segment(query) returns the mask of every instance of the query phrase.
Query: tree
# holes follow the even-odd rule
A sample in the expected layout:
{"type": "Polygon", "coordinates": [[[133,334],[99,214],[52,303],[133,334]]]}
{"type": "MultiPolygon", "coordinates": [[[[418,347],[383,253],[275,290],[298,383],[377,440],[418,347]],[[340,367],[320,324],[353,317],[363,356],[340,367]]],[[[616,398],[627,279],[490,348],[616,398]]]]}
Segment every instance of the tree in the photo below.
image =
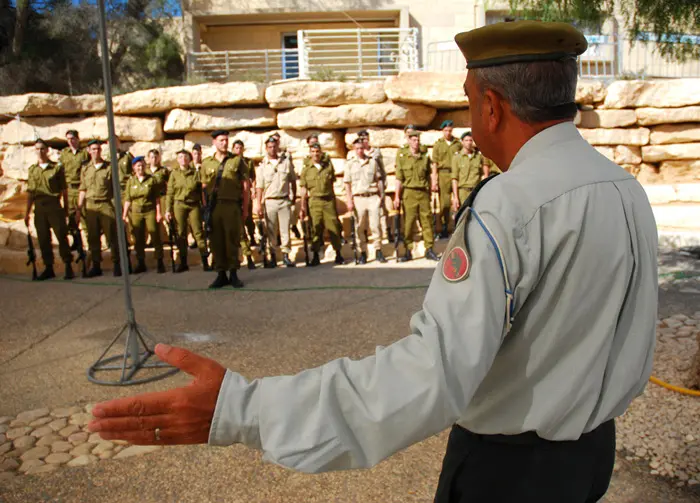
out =
{"type": "Polygon", "coordinates": [[[509,0],[511,12],[520,18],[570,22],[582,28],[599,29],[605,20],[611,17],[616,12],[621,14],[626,24],[628,37],[634,41],[653,41],[660,53],[669,60],[684,61],[688,59],[700,59],[700,1],[696,0],[509,0]]]}

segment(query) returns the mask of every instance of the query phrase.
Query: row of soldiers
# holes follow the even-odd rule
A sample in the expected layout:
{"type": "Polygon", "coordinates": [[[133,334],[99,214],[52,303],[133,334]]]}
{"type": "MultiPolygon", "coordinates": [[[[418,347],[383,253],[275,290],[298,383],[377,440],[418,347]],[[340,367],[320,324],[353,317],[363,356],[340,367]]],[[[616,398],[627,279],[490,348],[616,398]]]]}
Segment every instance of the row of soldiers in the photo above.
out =
{"type": "MultiPolygon", "coordinates": [[[[209,271],[208,250],[210,246],[217,277],[210,287],[243,286],[237,275],[240,249],[254,268],[244,222],[252,241],[254,232],[252,217],[254,198],[259,219],[265,223],[266,231],[260,228],[270,246],[270,265],[278,264],[272,243],[279,241],[283,264],[292,268],[290,229],[298,236],[297,218],[310,223],[313,257],[307,265],[318,266],[325,229],[336,252],[336,264],[344,263],[341,251],[342,237],[334,193],[335,172],[329,156],[322,149],[316,134],[308,136],[309,152],[298,181],[301,188],[301,208],[299,216],[295,214],[297,178],[291,154],[281,149],[279,133],[273,135],[265,142],[266,154],[256,170],[243,154],[244,143],[237,139],[229,153],[229,132],[221,130],[212,133],[213,155],[203,159],[200,145],[195,145],[192,151],[183,150],[177,153],[178,168],[171,172],[160,164],[159,150],[151,150],[146,157],[134,157],[117,146],[120,183],[124,204],[121,216],[131,229],[137,261],[134,273],[146,272],[145,253],[147,233],[154,248],[158,272],[164,272],[161,221],[173,227],[180,258],[175,272],[187,271],[187,236],[190,231],[201,254],[204,269],[209,271]]],[[[117,243],[110,163],[102,158],[102,141],[92,140],[81,150],[77,131],[66,132],[68,146],[61,151],[58,164],[48,160],[48,145],[40,139],[35,144],[38,162],[29,169],[27,225],[32,204],[35,209],[35,223],[45,269],[38,279],[54,278],[50,230],[57,236],[61,258],[66,264],[65,279],[73,278],[71,251],[67,242],[68,229],[77,230],[81,223],[87,231],[91,266],[87,277],[101,276],[101,239],[104,234],[111,248],[115,277],[121,274],[117,243]]],[[[436,142],[431,160],[415,126],[405,127],[407,142],[397,153],[394,210],[405,213],[404,230],[405,255],[399,261],[411,260],[416,220],[420,222],[428,259],[439,259],[432,248],[434,240],[430,220],[430,190],[440,193],[442,234],[446,235],[451,201],[455,210],[482,176],[489,176],[489,163],[475,149],[469,132],[462,136],[461,151],[454,148],[460,141],[452,137],[452,124],[446,121],[442,128],[444,136],[436,142]],[[447,163],[452,187],[447,197],[443,196],[443,179],[447,163]]],[[[360,254],[355,263],[366,264],[368,247],[374,248],[376,261],[387,262],[381,250],[382,235],[388,236],[385,196],[386,176],[380,150],[370,146],[368,131],[360,131],[349,155],[343,180],[348,210],[353,215],[354,235],[360,237],[360,254]]]]}

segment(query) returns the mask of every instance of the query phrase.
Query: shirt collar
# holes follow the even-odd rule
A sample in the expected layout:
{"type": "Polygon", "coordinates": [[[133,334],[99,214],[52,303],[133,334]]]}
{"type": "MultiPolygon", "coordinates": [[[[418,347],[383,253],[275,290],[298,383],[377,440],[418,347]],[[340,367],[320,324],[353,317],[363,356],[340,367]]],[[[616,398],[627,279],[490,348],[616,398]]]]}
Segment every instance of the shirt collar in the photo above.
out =
{"type": "Polygon", "coordinates": [[[98,170],[104,167],[105,164],[104,161],[98,164],[93,163],[94,166],[96,170],[98,170]]]}
{"type": "Polygon", "coordinates": [[[548,127],[528,140],[521,148],[511,162],[509,170],[514,169],[517,165],[525,162],[530,158],[540,155],[554,144],[581,139],[580,134],[571,120],[548,127]]]}
{"type": "Polygon", "coordinates": [[[51,166],[49,162],[45,162],[47,163],[40,163],[39,165],[42,170],[44,170],[51,166]]]}

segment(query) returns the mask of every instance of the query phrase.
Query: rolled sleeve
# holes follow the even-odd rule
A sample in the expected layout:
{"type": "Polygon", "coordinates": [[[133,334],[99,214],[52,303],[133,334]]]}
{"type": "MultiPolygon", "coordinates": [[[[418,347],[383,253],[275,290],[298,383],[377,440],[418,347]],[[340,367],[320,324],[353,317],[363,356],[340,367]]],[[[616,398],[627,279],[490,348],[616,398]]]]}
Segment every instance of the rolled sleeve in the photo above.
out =
{"type": "Polygon", "coordinates": [[[492,364],[504,334],[505,308],[504,281],[494,246],[480,226],[472,221],[467,228],[472,263],[469,275],[464,281],[449,282],[442,276],[442,261],[433,276],[421,310],[411,318],[411,334],[386,348],[378,347],[374,355],[361,360],[339,359],[292,376],[266,378],[248,383],[235,373],[228,373],[220,392],[210,438],[211,445],[239,442],[263,449],[265,460],[305,472],[316,472],[370,467],[396,452],[443,430],[462,417],[473,395],[492,364]]]}

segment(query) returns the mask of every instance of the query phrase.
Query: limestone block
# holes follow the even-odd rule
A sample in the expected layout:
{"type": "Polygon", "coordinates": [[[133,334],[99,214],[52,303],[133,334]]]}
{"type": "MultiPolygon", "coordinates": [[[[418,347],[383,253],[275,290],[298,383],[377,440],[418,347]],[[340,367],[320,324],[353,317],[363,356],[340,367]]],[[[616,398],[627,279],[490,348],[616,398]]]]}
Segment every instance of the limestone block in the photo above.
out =
{"type": "Polygon", "coordinates": [[[651,205],[660,204],[678,203],[689,202],[700,202],[700,183],[691,183],[687,184],[665,184],[643,185],[651,205]]]}
{"type": "Polygon", "coordinates": [[[586,105],[591,105],[595,103],[601,102],[605,99],[607,91],[603,83],[599,81],[578,81],[577,84],[575,102],[586,105]]]}
{"type": "Polygon", "coordinates": [[[614,147],[606,146],[595,146],[594,148],[605,157],[614,162],[615,158],[615,149],[614,147]]]}
{"type": "Polygon", "coordinates": [[[178,166],[177,161],[177,152],[184,148],[184,140],[166,140],[162,142],[137,142],[129,144],[123,144],[133,156],[146,156],[150,150],[154,149],[159,150],[161,154],[162,164],[168,168],[173,169],[178,166]]]}
{"type": "MultiPolygon", "coordinates": [[[[304,131],[288,129],[276,130],[280,135],[280,145],[292,154],[295,164],[301,161],[304,156],[308,155],[308,147],[306,139],[311,131],[304,131]]],[[[328,153],[330,157],[345,158],[346,154],[343,131],[333,130],[311,130],[319,135],[319,142],[324,152],[328,153]]],[[[266,133],[266,137],[273,133],[266,133]]]]}
{"type": "MultiPolygon", "coordinates": [[[[26,146],[14,144],[8,146],[5,151],[1,165],[4,176],[17,180],[27,180],[29,167],[33,164],[37,162],[37,157],[34,145],[26,146]]],[[[49,158],[53,161],[57,161],[60,153],[57,149],[49,148],[49,158]]]]}
{"type": "Polygon", "coordinates": [[[650,132],[648,128],[623,129],[619,128],[607,129],[587,129],[583,128],[578,130],[583,137],[592,145],[637,145],[639,146],[648,144],[650,132]]]}
{"type": "MultiPolygon", "coordinates": [[[[244,131],[232,131],[229,140],[229,148],[231,148],[234,141],[239,139],[245,143],[244,155],[249,158],[254,160],[258,160],[262,159],[264,152],[264,141],[272,133],[266,132],[244,131]]],[[[214,154],[215,150],[212,144],[212,138],[208,133],[196,132],[185,134],[184,147],[191,151],[194,144],[199,143],[202,147],[202,152],[204,157],[214,154]]]]}
{"type": "Polygon", "coordinates": [[[115,113],[123,115],[134,114],[153,114],[177,108],[196,108],[217,107],[237,105],[261,105],[265,103],[265,85],[252,82],[229,82],[227,83],[213,83],[142,90],[118,96],[113,99],[115,113]]]}
{"type": "Polygon", "coordinates": [[[652,128],[650,138],[650,144],[666,144],[677,143],[700,142],[700,124],[665,124],[652,128]]]}
{"type": "Polygon", "coordinates": [[[700,94],[698,90],[700,86],[700,79],[671,79],[667,80],[649,80],[619,81],[613,82],[608,88],[604,108],[635,108],[652,106],[657,107],[682,107],[700,104],[700,94]]]}
{"type": "Polygon", "coordinates": [[[213,108],[209,109],[193,109],[189,110],[179,109],[173,109],[166,116],[164,130],[169,133],[197,131],[213,131],[219,129],[225,129],[229,130],[236,129],[274,127],[276,123],[276,112],[267,108],[213,108]]]}
{"type": "MultiPolygon", "coordinates": [[[[19,121],[12,121],[0,127],[0,143],[16,144],[20,143],[28,145],[34,143],[38,137],[50,142],[65,144],[65,132],[70,129],[77,130],[82,140],[97,139],[107,140],[108,136],[107,117],[101,116],[83,118],[40,117],[19,121]]],[[[162,123],[160,118],[152,118],[117,116],[115,120],[115,130],[118,137],[123,141],[157,141],[163,139],[162,123]]]]}
{"type": "Polygon", "coordinates": [[[462,108],[468,106],[468,99],[464,91],[464,83],[466,79],[466,72],[456,72],[442,73],[417,71],[419,72],[403,72],[396,76],[389,77],[384,84],[386,94],[390,100],[397,102],[423,104],[438,108],[462,108]]]}
{"type": "Polygon", "coordinates": [[[641,152],[641,148],[637,146],[617,145],[614,150],[614,161],[618,164],[640,164],[642,161],[641,152]]]}
{"type": "Polygon", "coordinates": [[[41,93],[28,93],[21,95],[4,96],[0,97],[0,114],[14,115],[18,114],[23,117],[32,116],[77,115],[91,113],[103,113],[106,109],[103,95],[90,95],[68,96],[59,94],[41,93]]]}
{"type": "Polygon", "coordinates": [[[360,127],[353,128],[349,128],[345,135],[345,143],[348,148],[351,148],[352,143],[357,137],[357,133],[362,130],[368,131],[370,136],[370,144],[375,147],[379,148],[392,147],[398,147],[406,143],[405,134],[402,128],[393,128],[371,127],[364,128],[360,127]]]}
{"type": "Polygon", "coordinates": [[[665,161],[660,163],[659,170],[659,175],[663,183],[700,183],[700,160],[687,160],[683,161],[665,161]]]}
{"type": "Polygon", "coordinates": [[[654,162],[670,160],[693,160],[700,159],[700,143],[683,143],[683,144],[649,145],[642,148],[642,157],[645,162],[654,162]]]}
{"type": "Polygon", "coordinates": [[[366,104],[344,105],[336,107],[322,107],[314,106],[302,107],[280,112],[277,117],[278,128],[302,130],[314,128],[327,129],[336,129],[360,126],[393,125],[402,125],[413,124],[420,127],[428,125],[436,115],[436,109],[424,105],[387,102],[376,104],[366,104]]]}
{"type": "Polygon", "coordinates": [[[444,120],[449,120],[453,121],[455,127],[467,128],[471,127],[471,113],[470,109],[457,109],[455,110],[439,110],[433,121],[430,125],[430,129],[439,129],[444,120]]]}
{"type": "Polygon", "coordinates": [[[386,97],[383,82],[357,83],[325,82],[314,81],[289,81],[269,86],[265,92],[265,98],[270,107],[274,109],[283,109],[307,106],[334,106],[348,104],[380,103],[386,101],[386,97]]]}
{"type": "Polygon", "coordinates": [[[700,122],[700,106],[690,106],[687,107],[671,109],[665,108],[639,108],[635,110],[637,117],[638,124],[643,125],[650,125],[674,123],[681,123],[700,122]]]}
{"type": "Polygon", "coordinates": [[[636,123],[637,117],[634,110],[608,110],[601,109],[597,110],[585,111],[580,112],[580,122],[579,127],[584,128],[618,128],[632,125],[636,123]]]}
{"type": "Polygon", "coordinates": [[[666,183],[660,173],[659,168],[654,165],[645,163],[634,165],[621,165],[625,170],[634,175],[637,180],[643,185],[649,185],[653,184],[666,183]]]}

